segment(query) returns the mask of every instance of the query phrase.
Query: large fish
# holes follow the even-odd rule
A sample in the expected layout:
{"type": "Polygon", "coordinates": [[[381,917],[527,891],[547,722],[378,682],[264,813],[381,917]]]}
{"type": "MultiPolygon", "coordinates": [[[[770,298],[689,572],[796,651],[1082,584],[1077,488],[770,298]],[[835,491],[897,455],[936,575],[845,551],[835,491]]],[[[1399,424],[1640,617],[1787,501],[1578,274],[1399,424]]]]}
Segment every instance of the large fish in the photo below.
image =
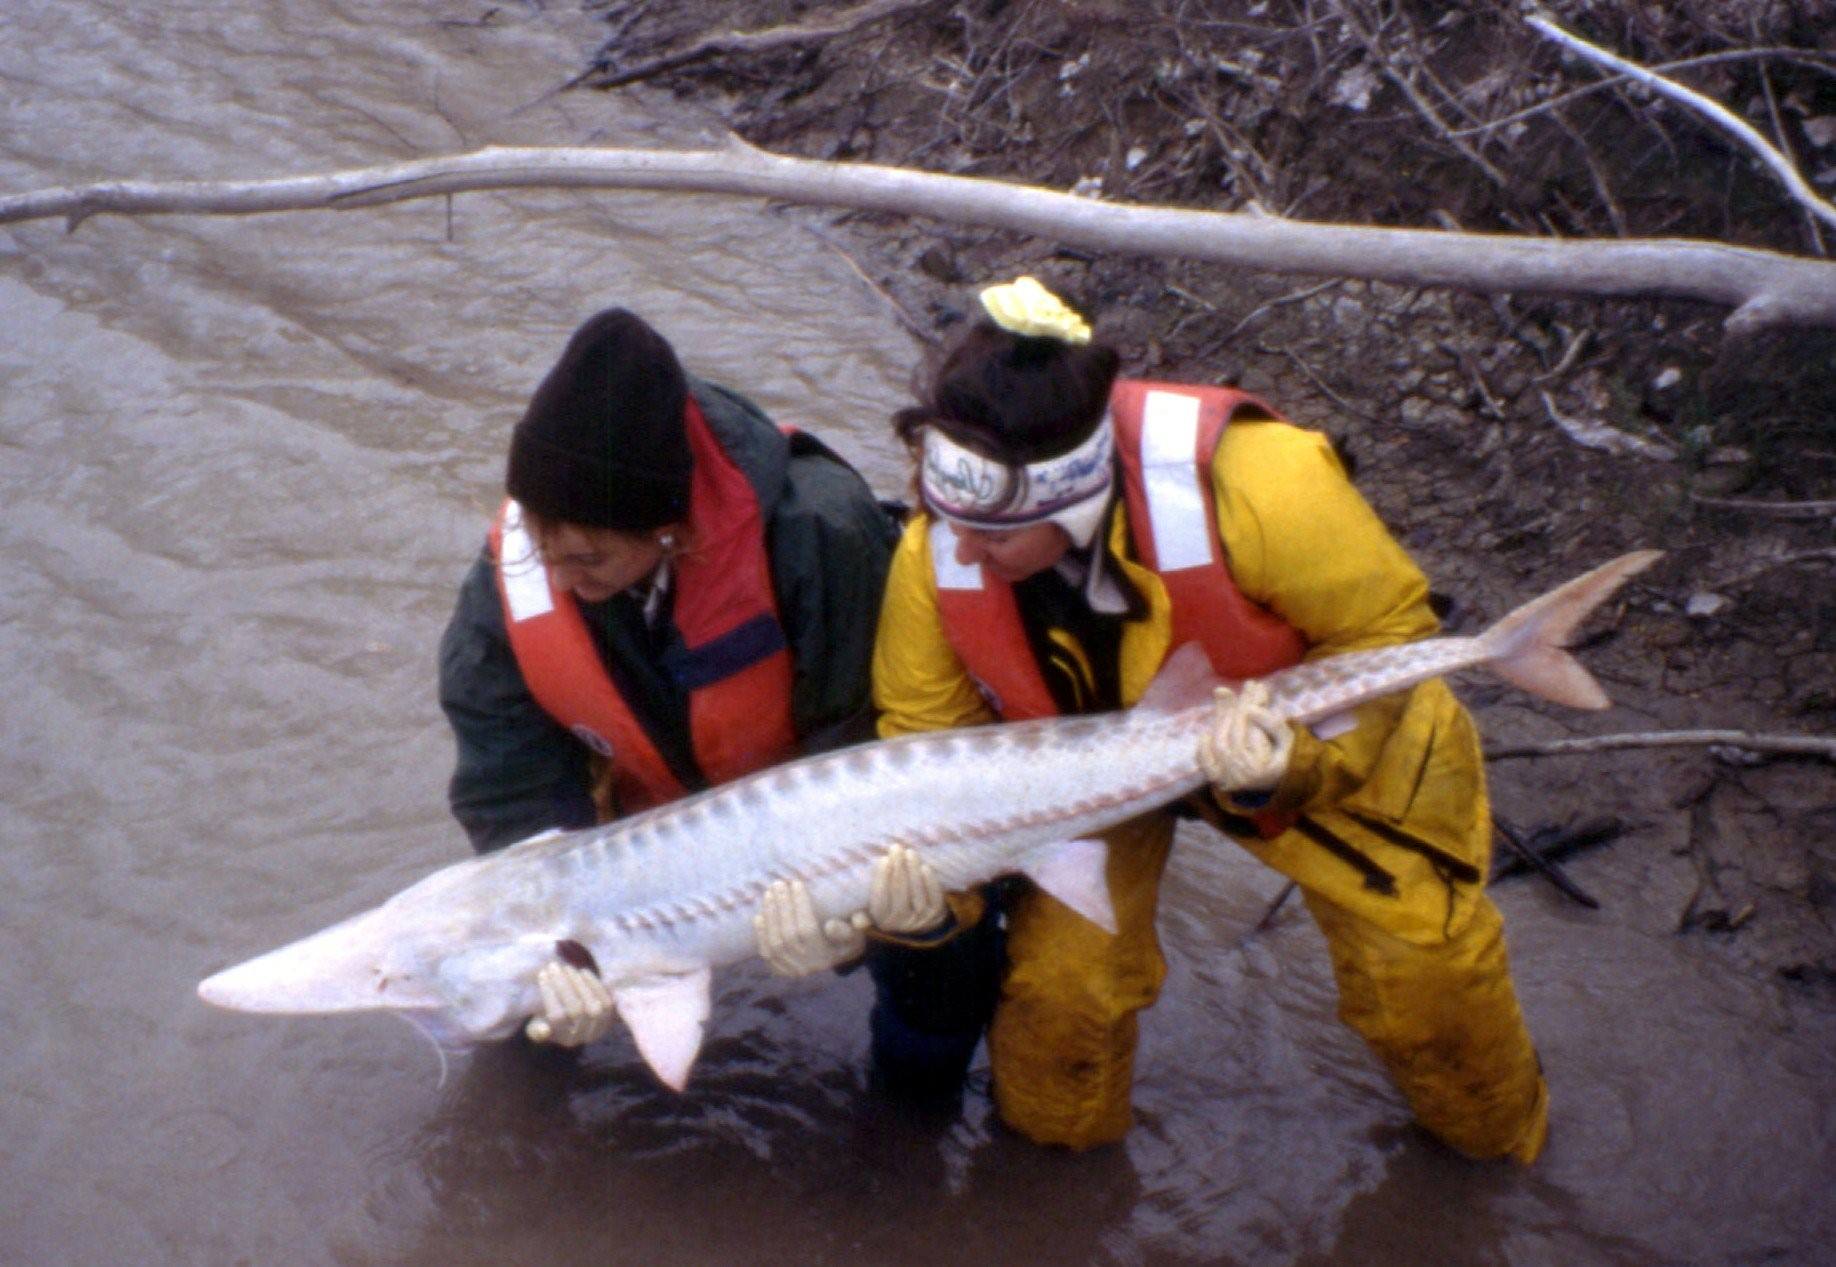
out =
{"type": "MultiPolygon", "coordinates": [[[[667,1085],[681,1090],[701,1044],[712,969],[755,954],[752,915],[773,880],[802,879],[822,917],[843,916],[865,907],[871,867],[895,841],[919,850],[948,888],[962,888],[1017,871],[1099,925],[1114,931],[1099,831],[1202,787],[1195,747],[1211,716],[1214,678],[1202,653],[1192,645],[1175,652],[1140,703],[1128,711],[906,736],[791,762],[607,826],[543,836],[439,870],[369,911],[226,970],[199,984],[200,997],[218,1006],[251,1012],[317,1014],[363,1010],[397,1010],[442,1041],[479,1041],[505,1036],[539,1009],[536,971],[556,958],[591,954],[644,1058],[667,1085]]],[[[1659,553],[1644,551],[1622,556],[1526,604],[1475,637],[1446,637],[1315,660],[1268,676],[1273,708],[1297,724],[1327,724],[1361,703],[1461,669],[1482,665],[1528,692],[1577,708],[1607,708],[1606,694],[1561,645],[1584,617],[1659,553]]]]}

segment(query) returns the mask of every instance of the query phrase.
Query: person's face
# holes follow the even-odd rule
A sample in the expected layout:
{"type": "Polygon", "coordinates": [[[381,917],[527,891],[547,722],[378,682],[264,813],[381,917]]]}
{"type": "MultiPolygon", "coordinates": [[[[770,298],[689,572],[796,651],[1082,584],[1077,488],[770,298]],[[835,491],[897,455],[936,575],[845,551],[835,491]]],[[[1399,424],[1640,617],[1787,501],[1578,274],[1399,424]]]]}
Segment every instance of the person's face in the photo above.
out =
{"type": "Polygon", "coordinates": [[[562,523],[546,526],[539,537],[539,553],[557,588],[571,590],[581,601],[600,602],[610,598],[649,576],[663,558],[664,550],[657,533],[634,534],[608,529],[562,523]]]}
{"type": "Polygon", "coordinates": [[[955,556],[961,564],[985,566],[998,578],[1010,584],[1016,583],[1055,565],[1070,548],[1070,537],[1059,524],[1046,522],[1015,529],[999,530],[980,529],[953,523],[949,525],[956,539],[955,556]]]}

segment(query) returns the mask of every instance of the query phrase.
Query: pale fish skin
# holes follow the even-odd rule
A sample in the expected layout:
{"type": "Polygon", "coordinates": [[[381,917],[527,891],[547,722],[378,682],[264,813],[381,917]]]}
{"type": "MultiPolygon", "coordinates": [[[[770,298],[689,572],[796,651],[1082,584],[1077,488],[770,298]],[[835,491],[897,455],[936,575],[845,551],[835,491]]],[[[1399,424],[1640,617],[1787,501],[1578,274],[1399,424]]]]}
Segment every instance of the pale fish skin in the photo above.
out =
{"type": "MultiPolygon", "coordinates": [[[[292,1015],[383,1009],[402,1013],[442,1041],[483,1041],[507,1036],[541,1007],[535,974],[574,941],[589,950],[643,1056],[667,1085],[681,1090],[702,1042],[712,969],[756,954],[752,917],[767,886],[778,880],[802,880],[820,917],[843,917],[865,908],[872,866],[895,842],[917,849],[950,890],[1018,871],[1104,928],[1113,930],[1100,831],[1201,788],[1196,746],[1213,718],[1216,679],[1197,646],[1176,651],[1140,704],[1123,712],[911,735],[787,763],[654,810],[591,829],[545,835],[437,871],[368,912],[226,970],[199,984],[201,998],[227,1009],[292,1015]]],[[[1480,665],[1527,691],[1577,708],[1604,709],[1610,701],[1584,668],[1560,648],[1580,620],[1661,553],[1642,551],[1622,556],[1524,605],[1476,637],[1445,637],[1315,660],[1267,676],[1273,710],[1290,721],[1326,729],[1358,705],[1430,679],[1480,665]]]]}

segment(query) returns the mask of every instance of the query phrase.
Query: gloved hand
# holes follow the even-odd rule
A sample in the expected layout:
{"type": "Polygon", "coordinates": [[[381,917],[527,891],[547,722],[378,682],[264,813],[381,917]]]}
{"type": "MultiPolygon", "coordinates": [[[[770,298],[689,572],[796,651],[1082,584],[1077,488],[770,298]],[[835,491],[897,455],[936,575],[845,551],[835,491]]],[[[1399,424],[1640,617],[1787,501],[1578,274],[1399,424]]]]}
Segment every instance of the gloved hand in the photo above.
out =
{"type": "Polygon", "coordinates": [[[1292,752],[1294,737],[1291,725],[1268,707],[1269,691],[1265,684],[1251,680],[1234,692],[1223,686],[1214,692],[1214,714],[1210,729],[1199,739],[1198,761],[1202,771],[1222,795],[1273,790],[1286,771],[1292,752]]]}
{"type": "Polygon", "coordinates": [[[776,974],[794,978],[827,969],[859,956],[865,948],[865,928],[869,922],[866,912],[857,912],[847,919],[818,920],[806,886],[800,881],[778,880],[767,887],[753,921],[758,952],[776,974]]]}
{"type": "Polygon", "coordinates": [[[544,966],[538,973],[537,980],[544,1009],[526,1024],[525,1032],[529,1040],[566,1047],[579,1047],[597,1040],[608,1032],[616,1013],[611,995],[596,972],[557,961],[544,966]]]}
{"type": "Polygon", "coordinates": [[[951,914],[934,869],[913,849],[896,842],[876,864],[873,872],[867,913],[873,927],[882,932],[897,935],[927,934],[936,931],[951,914]]]}

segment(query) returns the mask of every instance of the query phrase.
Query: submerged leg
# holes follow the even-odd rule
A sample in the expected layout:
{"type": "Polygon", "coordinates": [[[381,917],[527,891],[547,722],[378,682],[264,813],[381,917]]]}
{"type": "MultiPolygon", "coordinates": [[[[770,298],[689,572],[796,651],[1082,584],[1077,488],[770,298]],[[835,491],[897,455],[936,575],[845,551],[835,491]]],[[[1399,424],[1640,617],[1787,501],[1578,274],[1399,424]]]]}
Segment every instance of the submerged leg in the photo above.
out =
{"type": "Polygon", "coordinates": [[[978,901],[975,921],[933,947],[870,939],[866,962],[877,993],[870,1017],[871,1068],[875,1082],[891,1093],[928,1099],[956,1096],[992,1013],[1004,957],[1003,930],[992,907],[978,901]]]}
{"type": "Polygon", "coordinates": [[[1501,916],[1489,898],[1481,895],[1469,920],[1443,943],[1423,946],[1398,938],[1328,902],[1309,895],[1307,903],[1328,941],[1339,989],[1341,1018],[1364,1037],[1386,1067],[1422,1126],[1458,1151],[1477,1158],[1507,1157],[1528,1164],[1541,1152],[1547,1131],[1548,1091],[1511,982],[1501,916]]]}
{"type": "Polygon", "coordinates": [[[1112,936],[1042,892],[1030,891],[1014,904],[1008,935],[1009,966],[989,1036],[996,1106],[1004,1124],[1035,1141],[1083,1149],[1120,1140],[1132,1123],[1131,1097],[1138,1013],[1156,999],[1166,970],[1154,927],[1158,888],[1171,843],[1171,820],[1157,815],[1133,821],[1110,833],[1107,877],[1119,932],[1112,936]]]}

